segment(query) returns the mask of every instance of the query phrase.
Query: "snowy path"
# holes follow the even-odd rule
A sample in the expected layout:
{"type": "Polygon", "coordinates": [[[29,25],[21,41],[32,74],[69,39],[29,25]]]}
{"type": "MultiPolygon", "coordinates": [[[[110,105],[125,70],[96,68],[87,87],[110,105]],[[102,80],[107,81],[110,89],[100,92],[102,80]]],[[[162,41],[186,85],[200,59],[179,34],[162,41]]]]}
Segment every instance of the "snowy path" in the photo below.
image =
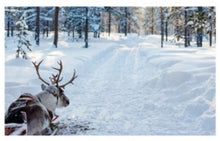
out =
{"type": "Polygon", "coordinates": [[[51,66],[56,66],[56,60],[62,59],[64,66],[64,81],[66,81],[72,73],[73,68],[75,68],[79,77],[75,80],[74,85],[68,86],[65,90],[66,95],[70,98],[70,106],[56,111],[60,118],[56,121],[61,128],[58,132],[58,135],[215,135],[215,48],[185,48],[177,47],[169,43],[165,43],[163,49],[160,48],[160,36],[154,36],[140,37],[131,35],[127,38],[122,38],[125,36],[112,36],[109,38],[95,39],[90,42],[90,47],[87,49],[82,48],[82,41],[74,42],[67,40],[65,36],[61,36],[58,49],[51,48],[52,44],[50,39],[42,39],[40,47],[33,48],[33,52],[29,53],[30,60],[15,59],[15,42],[10,41],[10,46],[6,49],[5,62],[5,109],[21,94],[25,92],[36,94],[40,91],[40,87],[41,81],[37,79],[33,66],[31,61],[45,60],[41,67],[41,73],[44,78],[48,78],[51,74],[51,66]]]}
{"type": "Polygon", "coordinates": [[[133,42],[128,41],[122,43],[118,42],[116,45],[112,46],[113,49],[107,52],[97,60],[93,60],[83,67],[73,89],[68,91],[75,92],[71,96],[71,105],[67,108],[57,112],[64,113],[59,121],[60,125],[64,127],[57,133],[60,135],[65,134],[108,135],[175,135],[188,134],[192,135],[199,134],[213,134],[215,125],[214,92],[215,86],[214,81],[215,78],[214,73],[215,67],[213,63],[214,57],[210,57],[208,61],[199,63],[200,66],[192,65],[202,57],[196,54],[197,50],[193,49],[183,50],[185,49],[165,49],[161,51],[157,48],[150,48],[155,46],[155,43],[144,39],[140,39],[133,42]],[[175,66],[179,64],[188,70],[175,70],[175,66]],[[210,85],[206,90],[200,85],[210,85]],[[184,61],[192,61],[184,66],[184,61]],[[201,82],[203,76],[208,79],[201,82]],[[158,57],[161,62],[157,62],[158,57]],[[190,60],[194,57],[195,61],[190,60]],[[206,95],[207,99],[203,99],[206,95]]]}

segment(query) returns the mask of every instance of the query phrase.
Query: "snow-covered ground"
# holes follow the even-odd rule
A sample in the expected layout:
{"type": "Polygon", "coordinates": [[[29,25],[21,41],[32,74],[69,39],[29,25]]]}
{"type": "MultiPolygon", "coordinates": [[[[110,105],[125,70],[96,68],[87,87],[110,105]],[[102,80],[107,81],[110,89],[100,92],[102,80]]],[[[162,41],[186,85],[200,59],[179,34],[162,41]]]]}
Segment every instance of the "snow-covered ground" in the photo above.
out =
{"type": "Polygon", "coordinates": [[[16,41],[13,37],[6,39],[5,60],[5,109],[21,94],[25,92],[36,94],[40,91],[40,84],[31,61],[39,61],[45,59],[40,69],[42,75],[47,79],[51,74],[51,66],[56,66],[59,59],[63,60],[64,69],[63,71],[64,81],[69,79],[75,68],[78,76],[73,85],[68,86],[65,90],[66,95],[70,98],[70,105],[65,108],[57,110],[57,114],[61,117],[56,121],[61,128],[58,132],[58,135],[158,135],[215,135],[215,56],[216,47],[189,48],[178,47],[165,42],[165,48],[160,48],[160,36],[151,36],[141,37],[134,35],[130,35],[126,38],[118,35],[107,36],[100,39],[91,39],[89,43],[90,45],[88,49],[82,48],[83,41],[73,41],[66,39],[64,35],[59,39],[59,45],[58,49],[52,48],[52,38],[46,39],[42,38],[39,47],[32,47],[33,51],[28,53],[30,60],[15,59],[16,41]]]}

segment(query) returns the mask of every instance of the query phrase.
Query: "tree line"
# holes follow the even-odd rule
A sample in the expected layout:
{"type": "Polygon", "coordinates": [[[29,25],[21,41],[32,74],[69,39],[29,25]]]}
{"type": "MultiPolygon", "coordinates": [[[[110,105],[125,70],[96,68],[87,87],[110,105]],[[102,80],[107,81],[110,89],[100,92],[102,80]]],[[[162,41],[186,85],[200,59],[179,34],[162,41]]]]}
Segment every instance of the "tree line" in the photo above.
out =
{"type": "Polygon", "coordinates": [[[170,35],[174,35],[175,41],[178,42],[182,39],[183,41],[184,39],[184,46],[186,47],[191,46],[191,42],[195,39],[197,47],[202,47],[203,45],[203,39],[204,37],[209,39],[209,46],[212,46],[213,42],[213,34],[215,38],[216,41],[216,11],[215,7],[150,7],[146,8],[145,9],[145,18],[144,22],[145,30],[145,34],[161,34],[161,47],[163,47],[164,37],[165,36],[167,42],[169,34],[170,35]]]}
{"type": "Polygon", "coordinates": [[[168,36],[174,35],[174,40],[177,42],[184,39],[184,46],[186,47],[190,46],[192,41],[196,39],[197,46],[202,48],[203,38],[208,36],[209,40],[209,45],[212,46],[213,42],[213,34],[216,39],[216,16],[215,7],[148,7],[144,8],[136,7],[5,7],[5,24],[6,36],[9,37],[14,36],[14,30],[18,31],[17,35],[21,41],[17,51],[19,55],[26,51],[21,47],[23,45],[30,49],[30,42],[21,37],[23,36],[27,36],[28,32],[34,32],[34,38],[36,46],[40,45],[40,33],[46,38],[49,36],[49,32],[54,32],[53,46],[57,49],[59,38],[59,31],[67,32],[69,37],[74,38],[84,39],[85,44],[84,47],[89,48],[89,38],[88,33],[93,33],[93,38],[99,38],[102,32],[107,32],[109,37],[112,32],[121,33],[125,36],[129,33],[136,33],[139,35],[143,34],[147,35],[152,34],[161,34],[161,48],[163,45],[164,41],[168,41],[168,36]]]}

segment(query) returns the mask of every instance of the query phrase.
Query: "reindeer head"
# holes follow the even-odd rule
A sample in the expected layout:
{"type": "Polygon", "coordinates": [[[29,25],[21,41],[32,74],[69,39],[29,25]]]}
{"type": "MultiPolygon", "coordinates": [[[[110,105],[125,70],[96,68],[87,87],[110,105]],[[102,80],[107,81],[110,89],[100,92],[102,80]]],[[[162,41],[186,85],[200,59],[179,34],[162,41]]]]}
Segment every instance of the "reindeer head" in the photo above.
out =
{"type": "Polygon", "coordinates": [[[76,76],[75,71],[75,69],[71,79],[66,83],[61,85],[59,84],[63,79],[63,77],[60,78],[62,71],[63,68],[62,61],[59,61],[58,63],[60,67],[60,68],[51,67],[54,69],[59,72],[56,75],[52,74],[52,77],[49,77],[51,84],[46,81],[40,76],[39,69],[40,64],[44,61],[42,60],[37,64],[36,62],[32,62],[36,70],[38,77],[44,84],[41,85],[42,90],[45,91],[46,91],[51,94],[55,97],[57,98],[56,105],[56,107],[65,107],[69,105],[69,103],[70,103],[68,98],[64,93],[65,86],[67,86],[69,84],[73,84],[74,79],[78,77],[76,76]],[[47,85],[44,85],[45,84],[47,85]]]}

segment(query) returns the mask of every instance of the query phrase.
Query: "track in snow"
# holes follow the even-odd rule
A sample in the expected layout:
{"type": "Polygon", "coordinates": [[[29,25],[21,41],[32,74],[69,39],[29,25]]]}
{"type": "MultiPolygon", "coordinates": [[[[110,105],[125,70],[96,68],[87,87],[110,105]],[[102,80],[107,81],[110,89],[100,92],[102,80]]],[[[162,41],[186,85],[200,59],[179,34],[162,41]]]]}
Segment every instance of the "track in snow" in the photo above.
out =
{"type": "MultiPolygon", "coordinates": [[[[134,43],[128,42],[118,43],[109,51],[96,60],[91,60],[91,62],[84,66],[80,72],[74,88],[68,91],[75,93],[70,96],[71,104],[68,108],[62,110],[62,113],[65,113],[59,121],[62,128],[58,131],[58,135],[76,134],[91,135],[162,135],[201,134],[213,134],[213,119],[206,121],[200,118],[202,114],[208,111],[209,107],[205,104],[201,106],[196,103],[193,108],[198,108],[199,112],[195,111],[195,115],[189,108],[188,112],[191,117],[186,117],[185,113],[191,105],[184,104],[184,101],[189,101],[195,99],[198,95],[194,94],[189,96],[189,94],[193,88],[201,92],[199,85],[190,72],[179,71],[171,72],[168,71],[171,67],[183,61],[176,58],[171,59],[167,61],[161,61],[161,63],[154,63],[157,58],[175,57],[176,55],[171,56],[173,53],[179,53],[183,56],[192,52],[189,51],[183,52],[181,51],[183,50],[171,51],[170,56],[163,55],[159,53],[155,54],[158,49],[147,48],[143,43],[147,41],[139,39],[139,41],[134,43]],[[182,90],[181,92],[182,87],[189,87],[189,90],[182,90]],[[195,123],[197,119],[201,120],[201,123],[195,123]],[[172,79],[170,83],[164,82],[170,79],[172,79]],[[202,128],[209,128],[212,129],[207,131],[202,128]],[[211,122],[211,126],[205,125],[209,122],[211,122]],[[179,97],[175,96],[180,93],[182,94],[179,97]]],[[[149,47],[156,45],[148,43],[149,47]]],[[[213,81],[211,75],[210,78],[211,83],[213,81]]],[[[206,66],[205,69],[211,66],[206,66]]]]}

